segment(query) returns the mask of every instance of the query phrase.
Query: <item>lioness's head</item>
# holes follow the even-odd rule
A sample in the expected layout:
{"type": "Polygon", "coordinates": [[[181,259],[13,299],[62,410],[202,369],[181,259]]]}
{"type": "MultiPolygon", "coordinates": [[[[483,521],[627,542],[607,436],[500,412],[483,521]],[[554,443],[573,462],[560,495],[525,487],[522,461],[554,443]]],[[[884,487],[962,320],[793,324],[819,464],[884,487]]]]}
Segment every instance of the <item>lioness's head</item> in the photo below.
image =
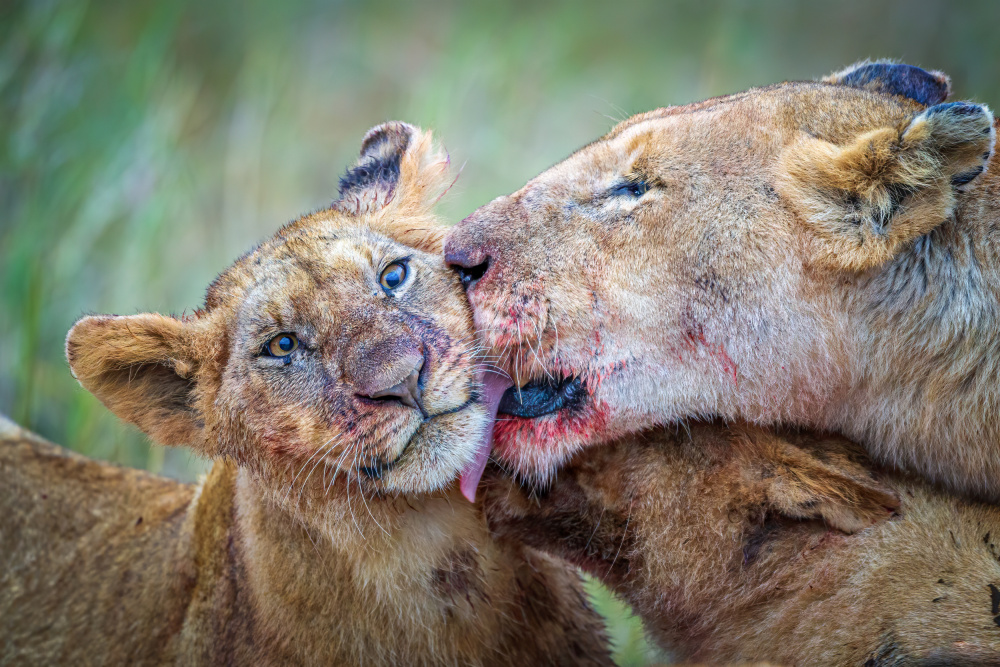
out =
{"type": "Polygon", "coordinates": [[[842,360],[845,323],[835,287],[880,269],[953,214],[966,190],[978,188],[995,139],[990,110],[974,103],[943,103],[950,89],[946,76],[903,65],[864,63],[817,82],[789,83],[634,116],[511,194],[480,208],[454,229],[446,243],[446,260],[460,271],[474,309],[476,325],[519,385],[505,395],[496,434],[497,452],[522,470],[544,475],[578,447],[677,419],[719,414],[754,420],[795,419],[837,389],[836,374],[849,367],[842,360]]]}
{"type": "Polygon", "coordinates": [[[364,138],[358,163],[340,180],[340,198],[331,207],[293,221],[226,269],[209,288],[204,307],[188,317],[174,318],[157,314],[84,316],[68,333],[66,354],[75,377],[119,417],[138,426],[160,444],[187,445],[207,456],[229,458],[285,488],[317,490],[344,479],[381,492],[424,492],[442,487],[480,458],[493,421],[485,402],[470,313],[458,278],[439,257],[442,234],[431,213],[431,203],[444,191],[448,160],[433,148],[430,134],[399,122],[374,127],[364,138]]]}

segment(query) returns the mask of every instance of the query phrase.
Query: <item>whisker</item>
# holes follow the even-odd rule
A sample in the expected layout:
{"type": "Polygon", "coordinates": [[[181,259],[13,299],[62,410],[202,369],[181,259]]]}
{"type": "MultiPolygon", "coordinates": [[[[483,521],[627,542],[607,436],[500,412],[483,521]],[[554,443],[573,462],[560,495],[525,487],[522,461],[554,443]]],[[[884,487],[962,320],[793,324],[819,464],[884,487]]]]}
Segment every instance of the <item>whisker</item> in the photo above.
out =
{"type": "Polygon", "coordinates": [[[609,575],[620,553],[622,546],[623,546],[629,525],[633,503],[634,502],[630,502],[629,509],[629,515],[628,513],[626,524],[624,528],[622,538],[617,552],[605,576],[606,577],[609,575]]]}
{"type": "Polygon", "coordinates": [[[282,502],[287,501],[288,496],[293,488],[296,481],[309,463],[333,438],[332,438],[321,446],[307,459],[298,472],[289,484],[288,490],[282,502]]]}
{"type": "Polygon", "coordinates": [[[598,521],[590,537],[584,547],[584,552],[586,555],[586,551],[597,532],[601,523],[604,514],[606,510],[605,506],[602,511],[598,521]]]}
{"type": "MultiPolygon", "coordinates": [[[[539,367],[543,370],[550,380],[554,380],[553,376],[549,372],[542,362],[537,351],[529,344],[528,345],[529,349],[535,357],[535,359],[539,367]]],[[[540,352],[542,342],[541,339],[541,334],[536,334],[537,347],[540,352]]]]}
{"type": "Polygon", "coordinates": [[[336,461],[336,467],[333,474],[331,477],[329,486],[325,488],[324,495],[327,495],[332,487],[337,475],[338,475],[342,465],[351,449],[346,447],[336,461]]]}
{"type": "MultiPolygon", "coordinates": [[[[350,485],[351,481],[350,470],[348,470],[347,489],[347,504],[353,523],[362,539],[366,540],[366,539],[358,524],[350,502],[350,485]]],[[[357,457],[360,450],[356,450],[352,462],[351,469],[356,469],[357,457]]]]}
{"type": "Polygon", "coordinates": [[[371,511],[371,510],[366,501],[364,490],[362,486],[360,477],[358,477],[358,488],[364,505],[369,514],[370,517],[375,524],[375,525],[379,527],[386,536],[390,535],[388,531],[377,521],[371,511]]]}
{"type": "MultiPolygon", "coordinates": [[[[520,359],[521,355],[519,350],[514,359],[515,361],[515,374],[517,377],[517,382],[516,380],[518,398],[519,402],[523,403],[520,384],[522,376],[520,370],[520,359]]],[[[518,343],[520,344],[522,340],[522,335],[520,327],[520,321],[516,322],[518,334],[518,343]]]]}
{"type": "Polygon", "coordinates": [[[496,367],[489,366],[485,366],[484,371],[488,373],[492,373],[504,377],[509,380],[513,383],[514,381],[510,374],[500,368],[496,367]]]}
{"type": "Polygon", "coordinates": [[[324,445],[324,449],[326,450],[323,455],[318,458],[312,468],[303,481],[298,495],[297,504],[301,501],[301,497],[304,490],[309,479],[318,465],[323,461],[326,454],[335,446],[334,442],[335,438],[331,438],[328,442],[329,446],[324,445]]]}

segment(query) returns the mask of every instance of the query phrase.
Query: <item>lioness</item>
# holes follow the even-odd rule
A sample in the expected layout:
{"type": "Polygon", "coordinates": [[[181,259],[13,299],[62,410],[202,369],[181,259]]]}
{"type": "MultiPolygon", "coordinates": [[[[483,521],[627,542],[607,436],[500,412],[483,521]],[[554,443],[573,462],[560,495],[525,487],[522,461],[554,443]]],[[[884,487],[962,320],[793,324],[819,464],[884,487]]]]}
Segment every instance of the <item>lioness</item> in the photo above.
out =
{"type": "Polygon", "coordinates": [[[818,82],[788,83],[634,116],[525,185],[479,209],[454,229],[446,243],[446,259],[461,270],[479,329],[522,387],[506,397],[496,443],[499,455],[522,470],[544,477],[580,447],[674,420],[703,416],[788,423],[839,431],[864,444],[879,462],[910,469],[953,490],[1000,502],[1000,321],[1000,175],[988,170],[996,135],[991,112],[979,103],[943,103],[950,91],[947,76],[904,65],[865,62],[818,82]]]}
{"type": "Polygon", "coordinates": [[[341,198],[333,207],[296,220],[232,265],[209,288],[204,308],[184,319],[151,314],[84,317],[70,331],[65,350],[74,375],[111,410],[164,445],[185,445],[216,462],[205,480],[195,487],[83,459],[2,423],[0,450],[0,664],[343,664],[410,665],[611,664],[601,619],[588,604],[575,569],[517,543],[491,539],[479,508],[465,501],[452,481],[464,470],[484,466],[494,416],[481,382],[482,367],[461,285],[439,256],[441,238],[429,202],[442,191],[447,162],[432,146],[429,134],[402,123],[374,127],[363,140],[360,162],[341,180],[341,198]]]}
{"type": "Polygon", "coordinates": [[[619,592],[641,616],[654,639],[677,657],[717,664],[733,661],[766,660],[790,666],[1000,665],[1000,507],[957,499],[903,475],[874,473],[863,449],[839,437],[776,435],[751,427],[693,424],[689,433],[660,431],[579,452],[558,474],[549,489],[530,495],[518,484],[489,472],[483,490],[491,529],[572,560],[619,592]],[[898,517],[864,526],[894,505],[894,492],[903,498],[898,517]]]}

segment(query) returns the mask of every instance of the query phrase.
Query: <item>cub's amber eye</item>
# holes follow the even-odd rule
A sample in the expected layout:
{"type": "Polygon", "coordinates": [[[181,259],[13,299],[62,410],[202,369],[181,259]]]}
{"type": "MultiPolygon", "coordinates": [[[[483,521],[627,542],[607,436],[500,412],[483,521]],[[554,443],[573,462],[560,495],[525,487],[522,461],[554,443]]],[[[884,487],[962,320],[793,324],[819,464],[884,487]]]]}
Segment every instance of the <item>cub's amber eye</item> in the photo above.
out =
{"type": "Polygon", "coordinates": [[[386,290],[392,290],[399,286],[405,280],[407,273],[406,265],[402,262],[394,262],[385,268],[380,277],[380,283],[386,290]]]}
{"type": "Polygon", "coordinates": [[[279,357],[286,357],[292,353],[299,345],[298,339],[294,333],[282,333],[269,340],[264,346],[263,353],[268,356],[279,357]]]}

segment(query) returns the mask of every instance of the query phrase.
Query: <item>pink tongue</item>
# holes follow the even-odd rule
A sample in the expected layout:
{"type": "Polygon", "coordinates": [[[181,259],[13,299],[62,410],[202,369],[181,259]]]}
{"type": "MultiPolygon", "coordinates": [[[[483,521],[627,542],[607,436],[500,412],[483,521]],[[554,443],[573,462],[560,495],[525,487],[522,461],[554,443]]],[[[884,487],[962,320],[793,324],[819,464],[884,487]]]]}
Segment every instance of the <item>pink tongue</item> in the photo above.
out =
{"type": "Polygon", "coordinates": [[[504,393],[512,384],[509,379],[495,372],[486,372],[484,376],[484,392],[490,417],[490,422],[483,435],[473,461],[469,465],[460,475],[460,489],[462,493],[470,502],[474,502],[477,488],[486,466],[491,452],[493,427],[500,401],[504,393]]]}

